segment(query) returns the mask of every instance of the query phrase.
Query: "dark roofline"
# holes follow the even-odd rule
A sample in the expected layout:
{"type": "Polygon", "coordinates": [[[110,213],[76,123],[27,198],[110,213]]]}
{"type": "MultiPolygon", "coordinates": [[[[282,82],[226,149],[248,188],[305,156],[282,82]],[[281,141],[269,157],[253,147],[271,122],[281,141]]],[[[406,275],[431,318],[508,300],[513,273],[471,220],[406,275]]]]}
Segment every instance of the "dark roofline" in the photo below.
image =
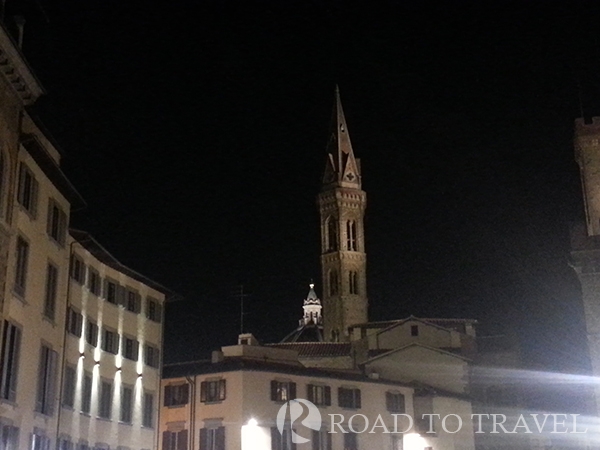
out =
{"type": "Polygon", "coordinates": [[[130,268],[121,263],[93,237],[87,232],[70,228],[69,232],[71,236],[97,259],[104,264],[116,270],[121,272],[134,279],[149,286],[154,289],[165,294],[166,301],[174,301],[180,298],[178,294],[171,290],[130,268]]]}
{"type": "Polygon", "coordinates": [[[31,134],[26,134],[21,136],[20,142],[45,174],[58,189],[67,199],[71,205],[71,209],[80,209],[86,206],[86,202],[73,185],[68,179],[54,159],[52,158],[36,136],[31,134]]]}

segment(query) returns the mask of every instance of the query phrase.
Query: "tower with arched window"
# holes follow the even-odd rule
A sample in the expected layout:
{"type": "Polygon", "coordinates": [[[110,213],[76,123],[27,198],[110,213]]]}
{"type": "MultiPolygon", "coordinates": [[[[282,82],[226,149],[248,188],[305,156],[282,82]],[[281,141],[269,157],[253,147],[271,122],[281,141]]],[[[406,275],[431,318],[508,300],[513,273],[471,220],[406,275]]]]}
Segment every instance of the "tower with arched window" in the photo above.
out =
{"type": "Polygon", "coordinates": [[[368,305],[366,287],[366,256],[364,244],[364,214],[366,206],[366,194],[361,187],[361,177],[360,162],[354,155],[338,90],[336,89],[331,131],[327,149],[327,159],[323,178],[321,191],[318,196],[321,226],[321,264],[322,270],[324,334],[327,341],[348,341],[348,326],[368,321],[367,309],[368,305]]]}

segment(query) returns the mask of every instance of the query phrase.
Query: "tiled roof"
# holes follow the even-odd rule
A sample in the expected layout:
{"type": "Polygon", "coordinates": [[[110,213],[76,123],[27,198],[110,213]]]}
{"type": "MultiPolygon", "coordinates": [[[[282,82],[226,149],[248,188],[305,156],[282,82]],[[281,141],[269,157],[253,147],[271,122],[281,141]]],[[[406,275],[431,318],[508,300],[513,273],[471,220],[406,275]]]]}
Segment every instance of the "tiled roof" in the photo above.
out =
{"type": "Polygon", "coordinates": [[[351,344],[349,343],[312,342],[297,342],[295,343],[289,343],[271,344],[270,346],[276,347],[278,348],[297,351],[300,357],[322,357],[345,356],[351,356],[351,344]]]}

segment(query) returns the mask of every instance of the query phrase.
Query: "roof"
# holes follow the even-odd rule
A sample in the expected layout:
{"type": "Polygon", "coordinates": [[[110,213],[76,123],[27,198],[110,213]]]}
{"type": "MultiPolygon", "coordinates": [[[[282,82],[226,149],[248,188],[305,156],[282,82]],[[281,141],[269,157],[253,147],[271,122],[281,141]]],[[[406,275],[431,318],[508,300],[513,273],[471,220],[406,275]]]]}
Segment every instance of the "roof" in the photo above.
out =
{"type": "Polygon", "coordinates": [[[162,293],[166,295],[166,300],[176,300],[178,296],[174,292],[160,284],[126,266],[121,263],[87,232],[70,228],[69,232],[71,236],[97,259],[104,264],[162,293]]]}
{"type": "Polygon", "coordinates": [[[332,357],[351,356],[352,352],[352,347],[350,343],[313,342],[289,342],[287,343],[270,344],[269,346],[290,350],[294,350],[298,352],[299,357],[332,357]]]}
{"type": "Polygon", "coordinates": [[[68,179],[59,166],[49,154],[35,135],[26,134],[21,137],[21,143],[44,173],[62,194],[70,203],[72,209],[79,209],[86,206],[84,199],[68,179]]]}
{"type": "Polygon", "coordinates": [[[281,343],[306,343],[323,342],[323,326],[312,323],[302,325],[282,339],[281,343]]]}
{"type": "Polygon", "coordinates": [[[399,347],[377,355],[359,365],[363,366],[370,363],[376,360],[384,358],[392,354],[401,352],[413,347],[417,347],[436,352],[444,355],[449,356],[460,359],[464,361],[471,361],[470,359],[455,353],[444,350],[439,348],[423,345],[415,342],[416,343],[411,343],[402,347],[399,347]]]}
{"type": "Polygon", "coordinates": [[[408,318],[384,321],[378,321],[368,322],[351,325],[350,328],[388,328],[394,325],[411,320],[416,320],[432,324],[444,328],[452,328],[452,325],[465,324],[471,324],[475,325],[478,323],[476,319],[465,319],[443,318],[421,318],[411,315],[408,318]]]}

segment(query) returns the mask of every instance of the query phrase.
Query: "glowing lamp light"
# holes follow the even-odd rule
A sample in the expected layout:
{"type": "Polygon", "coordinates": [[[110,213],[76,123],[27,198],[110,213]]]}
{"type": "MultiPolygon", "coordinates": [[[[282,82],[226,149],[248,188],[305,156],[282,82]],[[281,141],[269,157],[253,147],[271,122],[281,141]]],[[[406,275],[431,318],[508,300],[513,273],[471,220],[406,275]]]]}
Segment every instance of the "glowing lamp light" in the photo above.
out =
{"type": "Polygon", "coordinates": [[[118,373],[122,371],[122,368],[121,367],[117,367],[116,370],[117,374],[118,373]]]}
{"type": "Polygon", "coordinates": [[[421,435],[417,433],[409,433],[404,436],[404,446],[405,450],[424,450],[425,446],[425,441],[421,435]]]}
{"type": "Polygon", "coordinates": [[[250,418],[246,424],[242,425],[241,430],[241,435],[242,441],[241,450],[255,450],[271,448],[271,441],[270,428],[259,426],[258,421],[254,418],[250,418]]]}
{"type": "Polygon", "coordinates": [[[96,366],[99,366],[100,365],[100,361],[98,360],[96,360],[95,363],[96,366]]]}
{"type": "Polygon", "coordinates": [[[80,359],[85,359],[85,355],[82,351],[80,354],[80,359]]]}
{"type": "Polygon", "coordinates": [[[248,421],[247,425],[251,427],[254,427],[258,425],[258,423],[256,419],[252,418],[248,421]]]}

